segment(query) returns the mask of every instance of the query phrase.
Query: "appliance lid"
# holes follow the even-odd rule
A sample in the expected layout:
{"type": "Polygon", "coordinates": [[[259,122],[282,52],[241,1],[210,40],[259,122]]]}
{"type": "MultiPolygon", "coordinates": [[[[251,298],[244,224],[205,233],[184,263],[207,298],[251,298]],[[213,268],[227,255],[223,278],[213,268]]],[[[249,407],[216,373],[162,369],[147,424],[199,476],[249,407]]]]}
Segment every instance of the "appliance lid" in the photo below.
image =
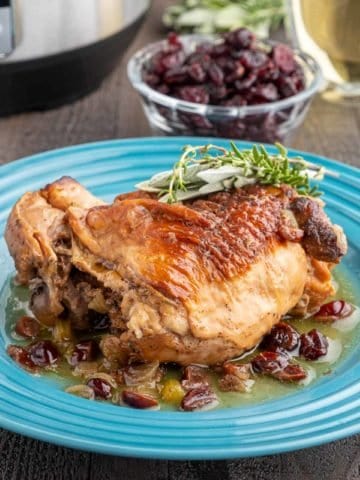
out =
{"type": "Polygon", "coordinates": [[[104,39],[117,33],[131,24],[143,15],[150,5],[150,0],[0,0],[0,64],[4,63],[24,61],[65,52],[73,49],[83,47],[104,39]]]}
{"type": "Polygon", "coordinates": [[[10,0],[0,0],[0,58],[9,55],[12,51],[14,47],[14,34],[12,13],[12,9],[10,4],[10,0]]]}

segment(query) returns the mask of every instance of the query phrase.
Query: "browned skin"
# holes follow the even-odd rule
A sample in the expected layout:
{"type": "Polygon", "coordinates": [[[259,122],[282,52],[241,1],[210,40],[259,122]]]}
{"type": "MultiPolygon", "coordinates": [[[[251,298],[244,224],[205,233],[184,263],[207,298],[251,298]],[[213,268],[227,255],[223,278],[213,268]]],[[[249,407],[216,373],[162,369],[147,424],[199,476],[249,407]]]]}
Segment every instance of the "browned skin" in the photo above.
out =
{"type": "Polygon", "coordinates": [[[91,244],[91,251],[101,257],[105,250],[107,260],[117,262],[125,244],[132,245],[137,244],[137,250],[133,255],[140,255],[144,258],[139,274],[146,278],[152,287],[173,299],[182,299],[195,294],[202,282],[221,281],[242,273],[253,263],[258,256],[272,247],[273,243],[281,241],[277,233],[281,222],[280,213],[283,205],[279,198],[270,196],[255,196],[251,198],[244,192],[240,191],[232,194],[214,195],[205,200],[199,200],[187,205],[168,205],[152,199],[126,199],[111,206],[103,206],[91,209],[79,223],[73,221],[73,211],[69,210],[69,221],[72,229],[82,242],[89,247],[87,235],[89,229],[93,237],[100,240],[98,244],[91,244]]]}
{"type": "Polygon", "coordinates": [[[300,228],[304,233],[302,240],[302,245],[308,255],[322,261],[329,262],[337,262],[339,258],[346,253],[346,242],[341,240],[336,230],[330,222],[319,203],[307,197],[297,197],[291,202],[290,207],[294,214],[300,228]]]}
{"type": "Polygon", "coordinates": [[[317,202],[305,197],[300,197],[289,187],[274,188],[254,186],[231,192],[222,192],[181,204],[168,205],[159,202],[153,195],[141,192],[120,195],[111,206],[103,204],[72,179],[65,177],[37,193],[24,195],[14,208],[9,218],[6,235],[10,253],[14,256],[20,282],[42,285],[48,295],[34,291],[32,304],[37,315],[51,324],[59,313],[66,313],[77,328],[85,327],[89,309],[109,314],[117,334],[103,340],[102,348],[108,358],[125,359],[129,354],[146,360],[175,361],[184,364],[195,362],[210,364],[230,358],[255,345],[286,312],[317,308],[332,290],[330,269],[346,251],[346,245],[339,229],[332,225],[317,202]],[[37,201],[37,209],[44,207],[44,215],[30,215],[32,194],[37,201]],[[51,255],[37,253],[39,232],[43,235],[41,244],[49,247],[51,255]],[[44,315],[39,314],[39,306],[43,305],[44,315]],[[49,225],[49,218],[57,219],[49,225]]]}

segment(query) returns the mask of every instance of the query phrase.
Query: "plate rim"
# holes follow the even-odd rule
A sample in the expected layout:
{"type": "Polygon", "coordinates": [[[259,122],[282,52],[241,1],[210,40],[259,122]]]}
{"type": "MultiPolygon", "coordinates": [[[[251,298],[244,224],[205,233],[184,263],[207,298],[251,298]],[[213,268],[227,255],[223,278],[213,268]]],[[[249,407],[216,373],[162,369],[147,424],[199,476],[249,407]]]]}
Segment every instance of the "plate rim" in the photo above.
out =
{"type": "MultiPolygon", "coordinates": [[[[215,459],[225,459],[274,454],[319,445],[326,442],[340,439],[360,431],[360,419],[358,424],[339,431],[337,435],[332,432],[313,437],[313,441],[305,439],[294,445],[294,441],[287,446],[283,445],[280,449],[274,445],[264,448],[262,452],[256,452],[252,450],[247,451],[238,447],[233,447],[238,451],[230,453],[224,450],[228,447],[215,451],[211,450],[211,456],[207,455],[208,448],[196,450],[189,446],[187,455],[183,450],[178,452],[151,448],[135,448],[127,449],[123,446],[116,445],[113,449],[106,445],[87,445],[84,440],[62,436],[58,434],[53,438],[53,434],[47,430],[43,431],[26,427],[26,431],[23,430],[24,426],[21,422],[15,422],[3,417],[0,409],[0,426],[24,435],[72,448],[120,455],[147,458],[186,460],[215,459]],[[322,437],[331,437],[324,440],[322,437]]],[[[28,156],[22,158],[0,166],[0,184],[1,177],[30,164],[34,159],[41,163],[46,161],[46,157],[60,156],[72,152],[98,149],[102,150],[106,147],[121,148],[122,145],[147,144],[158,143],[177,144],[211,142],[228,143],[230,140],[211,137],[139,137],[133,138],[107,140],[73,145],[43,152],[28,156]]],[[[355,174],[355,183],[360,181],[360,169],[354,166],[342,163],[321,155],[289,148],[291,154],[300,155],[313,160],[320,160],[321,163],[332,164],[338,169],[349,175],[355,174]]],[[[179,418],[185,415],[193,417],[199,415],[205,420],[211,412],[186,413],[176,412],[169,414],[161,411],[160,415],[171,415],[179,418]]],[[[236,141],[243,149],[258,142],[236,141]]],[[[89,401],[74,397],[75,400],[88,405],[89,401]]],[[[268,144],[262,144],[266,147],[273,150],[275,146],[268,144]]],[[[245,407],[234,407],[228,410],[242,409],[245,407]]],[[[133,412],[128,415],[136,417],[138,413],[133,412]]],[[[142,412],[140,419],[146,414],[151,412],[142,412]]],[[[0,387],[1,385],[1,370],[0,372],[0,387]]],[[[4,238],[1,231],[0,238],[4,238]]],[[[215,416],[218,411],[214,411],[215,416]]]]}

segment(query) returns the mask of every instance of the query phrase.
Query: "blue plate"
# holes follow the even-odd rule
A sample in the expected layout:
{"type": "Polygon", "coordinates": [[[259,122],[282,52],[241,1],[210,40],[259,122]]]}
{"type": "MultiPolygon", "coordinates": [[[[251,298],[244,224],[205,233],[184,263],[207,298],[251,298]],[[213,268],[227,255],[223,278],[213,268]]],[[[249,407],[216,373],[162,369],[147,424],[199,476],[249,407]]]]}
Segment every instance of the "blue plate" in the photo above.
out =
{"type": "MultiPolygon", "coordinates": [[[[30,375],[17,366],[5,353],[6,344],[10,342],[3,325],[0,340],[0,426],[13,431],[39,439],[71,447],[117,455],[173,459],[221,459],[272,454],[321,444],[360,432],[360,366],[358,353],[354,351],[329,375],[298,392],[279,399],[251,406],[196,413],[140,411],[86,400],[64,393],[60,387],[30,375]]],[[[63,175],[74,176],[95,194],[109,201],[118,193],[133,189],[134,184],[161,170],[165,170],[177,159],[182,145],[214,142],[213,138],[142,138],[87,144],[43,153],[0,167],[0,234],[2,235],[10,208],[25,191],[37,189],[63,175]]],[[[329,214],[333,221],[342,225],[349,239],[350,250],[344,261],[352,275],[352,280],[359,285],[360,257],[360,217],[359,210],[360,170],[312,154],[290,151],[291,154],[300,154],[310,161],[323,165],[340,174],[338,178],[327,177],[322,184],[329,214]]],[[[4,287],[14,268],[3,239],[0,240],[0,291],[4,287]]],[[[251,144],[239,142],[239,147],[248,148],[251,144]]],[[[225,140],[216,140],[217,144],[228,145],[225,140]]],[[[4,304],[0,320],[4,324],[4,304]]]]}

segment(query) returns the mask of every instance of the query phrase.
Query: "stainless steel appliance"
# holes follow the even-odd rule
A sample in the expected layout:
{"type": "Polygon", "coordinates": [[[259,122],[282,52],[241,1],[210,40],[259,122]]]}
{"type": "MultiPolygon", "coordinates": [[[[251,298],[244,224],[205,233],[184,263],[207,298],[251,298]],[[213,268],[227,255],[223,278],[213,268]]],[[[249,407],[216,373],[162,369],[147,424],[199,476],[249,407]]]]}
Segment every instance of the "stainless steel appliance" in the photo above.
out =
{"type": "Polygon", "coordinates": [[[133,38],[150,4],[150,0],[0,0],[0,115],[33,109],[44,109],[73,100],[95,89],[112,69],[133,38]]]}

